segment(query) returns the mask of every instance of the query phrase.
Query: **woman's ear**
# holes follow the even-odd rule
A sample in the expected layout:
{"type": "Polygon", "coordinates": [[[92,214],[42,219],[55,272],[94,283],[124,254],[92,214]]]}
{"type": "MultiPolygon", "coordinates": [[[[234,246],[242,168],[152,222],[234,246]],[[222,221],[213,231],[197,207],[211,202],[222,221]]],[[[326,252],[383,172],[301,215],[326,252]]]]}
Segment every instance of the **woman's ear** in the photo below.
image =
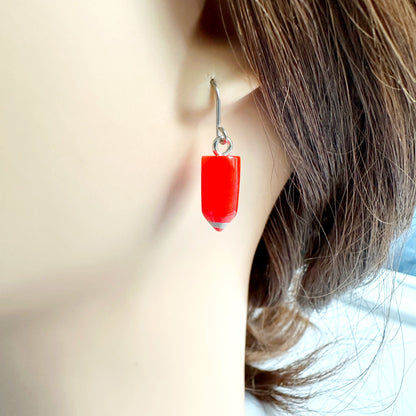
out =
{"type": "Polygon", "coordinates": [[[177,101],[176,106],[180,120],[186,123],[194,121],[212,111],[215,93],[210,84],[210,79],[215,77],[220,92],[221,106],[226,107],[232,105],[254,91],[259,85],[257,78],[253,72],[249,69],[242,58],[241,52],[235,39],[235,34],[231,30],[231,25],[226,11],[222,7],[223,15],[221,17],[218,1],[207,0],[197,23],[190,37],[178,77],[177,88],[177,101]],[[224,31],[223,21],[227,26],[227,32],[224,31]]]}

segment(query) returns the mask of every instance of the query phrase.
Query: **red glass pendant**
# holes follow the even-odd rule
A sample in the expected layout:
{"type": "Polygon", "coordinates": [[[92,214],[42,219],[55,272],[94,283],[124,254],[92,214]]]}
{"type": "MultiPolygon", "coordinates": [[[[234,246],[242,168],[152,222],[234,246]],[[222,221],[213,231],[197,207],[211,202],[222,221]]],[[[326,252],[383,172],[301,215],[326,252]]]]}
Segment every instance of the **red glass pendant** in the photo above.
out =
{"type": "Polygon", "coordinates": [[[215,230],[222,231],[226,226],[236,216],[238,208],[240,177],[240,156],[224,156],[215,155],[213,156],[202,156],[201,161],[201,193],[202,213],[215,230]]]}

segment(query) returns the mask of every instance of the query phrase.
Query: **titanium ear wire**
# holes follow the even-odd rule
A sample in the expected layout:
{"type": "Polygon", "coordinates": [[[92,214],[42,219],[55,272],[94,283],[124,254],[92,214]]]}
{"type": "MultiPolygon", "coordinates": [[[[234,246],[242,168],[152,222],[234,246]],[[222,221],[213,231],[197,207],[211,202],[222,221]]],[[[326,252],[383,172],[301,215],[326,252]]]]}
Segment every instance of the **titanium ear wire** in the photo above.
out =
{"type": "Polygon", "coordinates": [[[216,133],[217,137],[215,139],[213,143],[213,150],[216,155],[220,155],[217,148],[219,142],[223,145],[228,142],[229,146],[227,150],[223,153],[221,155],[228,155],[232,150],[232,142],[225,130],[220,124],[220,118],[221,104],[218,87],[214,78],[212,78],[210,82],[215,89],[216,95],[216,133]]]}

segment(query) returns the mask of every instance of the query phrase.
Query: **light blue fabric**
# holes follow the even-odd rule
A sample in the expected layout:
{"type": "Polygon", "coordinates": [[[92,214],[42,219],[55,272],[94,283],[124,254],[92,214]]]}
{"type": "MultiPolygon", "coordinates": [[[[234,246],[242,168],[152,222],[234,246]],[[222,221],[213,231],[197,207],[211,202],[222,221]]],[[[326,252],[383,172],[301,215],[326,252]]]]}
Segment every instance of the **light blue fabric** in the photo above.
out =
{"type": "Polygon", "coordinates": [[[391,248],[390,257],[387,267],[399,271],[399,272],[416,276],[416,214],[415,212],[409,234],[407,234],[407,238],[402,252],[400,252],[400,246],[393,243],[391,248]]]}
{"type": "Polygon", "coordinates": [[[262,403],[258,400],[252,395],[246,391],[245,394],[245,416],[268,416],[269,414],[266,410],[262,403]]]}

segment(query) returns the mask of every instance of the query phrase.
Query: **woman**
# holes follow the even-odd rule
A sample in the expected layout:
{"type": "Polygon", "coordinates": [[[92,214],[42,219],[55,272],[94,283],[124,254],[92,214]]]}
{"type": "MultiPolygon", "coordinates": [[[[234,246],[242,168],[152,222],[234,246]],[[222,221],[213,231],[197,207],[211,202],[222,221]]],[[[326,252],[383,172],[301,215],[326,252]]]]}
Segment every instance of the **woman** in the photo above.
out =
{"type": "Polygon", "coordinates": [[[243,415],[245,390],[283,411],[298,401],[286,388],[298,384],[302,365],[269,373],[256,369],[255,362],[282,354],[297,343],[308,324],[308,313],[327,304],[329,300],[374,275],[386,259],[390,242],[409,226],[415,205],[415,8],[411,0],[277,1],[268,0],[91,2],[20,1],[1,4],[0,127],[1,204],[0,275],[1,360],[0,415],[80,415],[111,414],[134,415],[243,415]],[[217,233],[201,214],[201,155],[212,155],[215,121],[215,92],[209,81],[214,77],[221,96],[221,122],[233,141],[233,154],[241,156],[241,183],[238,214],[223,232],[217,233]]]}

